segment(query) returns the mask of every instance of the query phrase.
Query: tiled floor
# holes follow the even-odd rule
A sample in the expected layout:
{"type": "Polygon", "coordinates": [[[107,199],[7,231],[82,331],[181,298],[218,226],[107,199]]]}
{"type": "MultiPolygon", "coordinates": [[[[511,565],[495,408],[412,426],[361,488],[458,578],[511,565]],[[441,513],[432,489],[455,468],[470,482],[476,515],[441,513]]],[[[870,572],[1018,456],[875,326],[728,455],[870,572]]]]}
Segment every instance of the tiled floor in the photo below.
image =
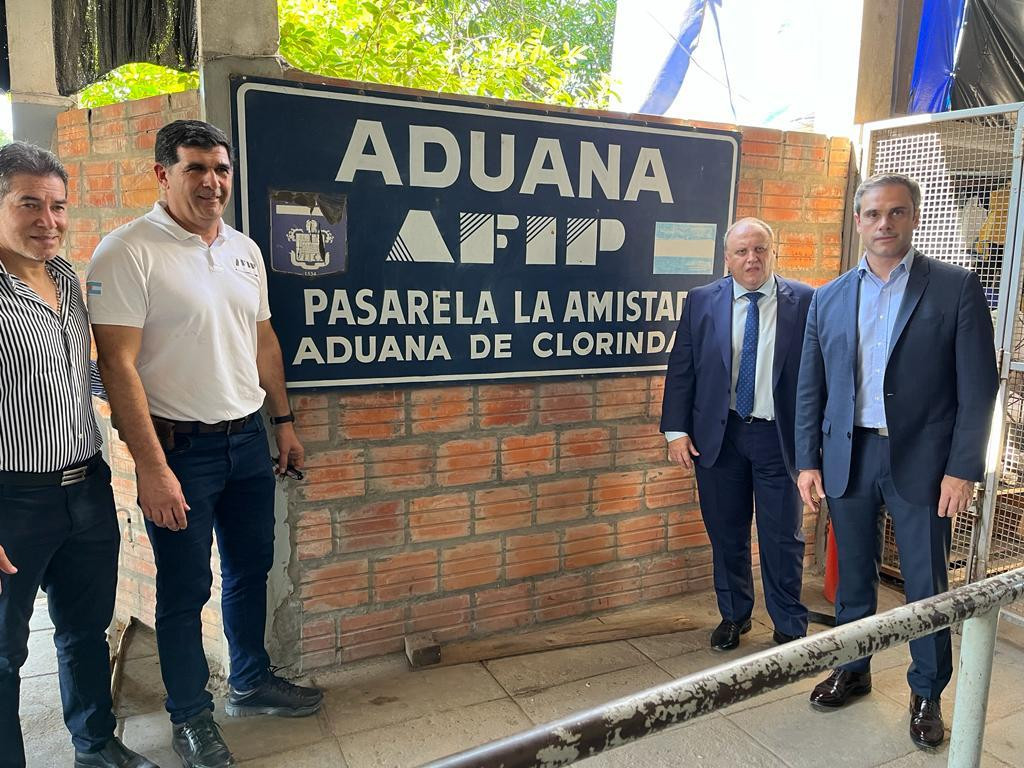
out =
{"type": "MultiPolygon", "coordinates": [[[[402,655],[355,663],[316,680],[327,689],[325,707],[316,717],[294,720],[268,718],[228,719],[218,703],[218,718],[240,764],[248,768],[311,767],[390,768],[413,766],[743,655],[772,646],[770,621],[759,611],[754,626],[735,653],[719,654],[707,650],[707,634],[717,619],[712,595],[690,595],[679,600],[680,612],[708,626],[700,630],[413,672],[402,655]]],[[[919,768],[946,765],[947,749],[929,755],[914,748],[907,735],[906,646],[874,657],[874,692],[837,713],[813,712],[806,697],[815,680],[805,680],[583,762],[594,768],[653,768],[657,766],[738,766],[919,768]]],[[[22,717],[32,768],[71,765],[71,753],[61,721],[50,629],[42,602],[33,623],[32,649],[23,684],[22,717]]],[[[132,642],[117,708],[124,741],[168,768],[180,765],[169,747],[170,728],[162,707],[162,688],[152,635],[143,630],[132,642]]],[[[984,767],[1024,766],[1024,646],[1019,645],[1021,634],[1004,625],[997,650],[985,736],[984,767]]],[[[951,723],[955,683],[943,698],[947,725],[951,723]]],[[[900,603],[898,593],[883,589],[882,608],[900,603]]],[[[819,603],[820,584],[808,583],[808,600],[819,603]]]]}

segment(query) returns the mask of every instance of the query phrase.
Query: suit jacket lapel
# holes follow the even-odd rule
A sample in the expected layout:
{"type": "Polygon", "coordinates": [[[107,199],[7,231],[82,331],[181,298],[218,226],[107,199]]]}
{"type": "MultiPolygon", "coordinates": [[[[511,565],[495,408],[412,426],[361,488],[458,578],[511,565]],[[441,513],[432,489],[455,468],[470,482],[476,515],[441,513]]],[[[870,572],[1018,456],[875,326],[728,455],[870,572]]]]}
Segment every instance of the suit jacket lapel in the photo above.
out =
{"type": "Polygon", "coordinates": [[[857,381],[856,372],[858,359],[857,352],[858,341],[857,336],[859,317],[859,300],[860,276],[856,268],[847,272],[847,281],[842,292],[843,298],[843,305],[845,336],[847,352],[846,358],[849,362],[853,381],[857,381]]]}
{"type": "Polygon", "coordinates": [[[792,340],[797,320],[797,303],[790,286],[781,279],[776,277],[777,291],[777,313],[773,365],[772,385],[773,389],[777,386],[792,340]]]}
{"type": "Polygon", "coordinates": [[[731,376],[732,354],[732,311],[733,295],[731,278],[726,278],[719,282],[717,294],[713,302],[713,323],[715,331],[715,340],[721,352],[726,372],[731,376]]]}
{"type": "Polygon", "coordinates": [[[922,254],[915,252],[909,277],[903,299],[899,308],[887,354],[891,354],[907,324],[911,315],[919,302],[928,283],[930,270],[927,260],[922,254]]]}

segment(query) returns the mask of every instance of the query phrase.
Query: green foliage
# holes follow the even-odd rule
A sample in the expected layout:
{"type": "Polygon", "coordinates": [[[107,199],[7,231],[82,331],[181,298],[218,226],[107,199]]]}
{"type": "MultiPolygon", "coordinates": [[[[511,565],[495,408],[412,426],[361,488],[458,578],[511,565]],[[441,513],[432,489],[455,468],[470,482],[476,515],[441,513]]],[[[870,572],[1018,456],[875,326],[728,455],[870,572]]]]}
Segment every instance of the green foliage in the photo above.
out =
{"type": "MultiPolygon", "coordinates": [[[[609,72],[616,0],[348,0],[278,0],[282,56],[296,67],[319,75],[455,93],[595,108],[605,107],[612,92],[609,72]]],[[[81,105],[89,107],[197,88],[199,76],[148,64],[127,64],[80,92],[81,105]]]]}
{"type": "Polygon", "coordinates": [[[615,0],[320,0],[279,0],[282,55],[296,67],[322,75],[448,92],[589,107],[605,107],[611,92],[608,75],[615,0]]]}
{"type": "Polygon", "coordinates": [[[121,66],[107,74],[103,79],[87,87],[79,94],[80,102],[83,107],[92,108],[133,99],[140,99],[150,96],[189,90],[198,88],[199,78],[197,72],[181,72],[164,67],[146,63],[135,63],[121,66]]]}

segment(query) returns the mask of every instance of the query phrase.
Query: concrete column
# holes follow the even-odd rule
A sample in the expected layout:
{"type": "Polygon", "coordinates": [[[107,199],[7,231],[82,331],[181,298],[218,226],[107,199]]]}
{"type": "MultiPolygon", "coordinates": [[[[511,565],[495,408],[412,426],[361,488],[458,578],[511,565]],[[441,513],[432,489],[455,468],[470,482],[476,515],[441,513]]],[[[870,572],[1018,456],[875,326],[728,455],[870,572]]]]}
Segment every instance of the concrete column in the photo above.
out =
{"type": "Polygon", "coordinates": [[[230,77],[235,74],[244,74],[278,77],[283,73],[277,54],[280,43],[277,0],[199,0],[199,29],[201,97],[204,119],[227,131],[230,127],[231,116],[230,93],[230,77]]]}
{"type": "Polygon", "coordinates": [[[900,18],[900,5],[890,0],[864,0],[861,35],[861,43],[854,117],[854,122],[858,124],[891,118],[894,72],[897,60],[897,40],[900,18]]]}
{"type": "Polygon", "coordinates": [[[73,106],[73,99],[60,96],[57,89],[52,11],[51,3],[35,0],[7,0],[6,9],[11,80],[11,94],[14,137],[49,148],[53,145],[57,114],[73,106]]]}

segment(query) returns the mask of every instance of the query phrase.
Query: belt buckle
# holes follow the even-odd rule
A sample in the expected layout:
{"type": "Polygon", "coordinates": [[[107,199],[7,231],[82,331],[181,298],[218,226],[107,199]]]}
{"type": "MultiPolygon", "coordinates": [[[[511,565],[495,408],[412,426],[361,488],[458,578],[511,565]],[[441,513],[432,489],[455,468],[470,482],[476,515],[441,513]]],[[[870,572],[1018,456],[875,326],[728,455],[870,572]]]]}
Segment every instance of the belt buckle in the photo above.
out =
{"type": "Polygon", "coordinates": [[[754,416],[751,414],[746,417],[740,417],[741,422],[749,425],[754,422],[754,416]]]}
{"type": "Polygon", "coordinates": [[[248,416],[233,420],[228,420],[226,423],[226,435],[230,435],[241,429],[246,425],[249,418],[248,416]]]}
{"type": "Polygon", "coordinates": [[[85,480],[88,474],[89,465],[63,471],[60,484],[61,487],[73,485],[81,482],[85,480]]]}

